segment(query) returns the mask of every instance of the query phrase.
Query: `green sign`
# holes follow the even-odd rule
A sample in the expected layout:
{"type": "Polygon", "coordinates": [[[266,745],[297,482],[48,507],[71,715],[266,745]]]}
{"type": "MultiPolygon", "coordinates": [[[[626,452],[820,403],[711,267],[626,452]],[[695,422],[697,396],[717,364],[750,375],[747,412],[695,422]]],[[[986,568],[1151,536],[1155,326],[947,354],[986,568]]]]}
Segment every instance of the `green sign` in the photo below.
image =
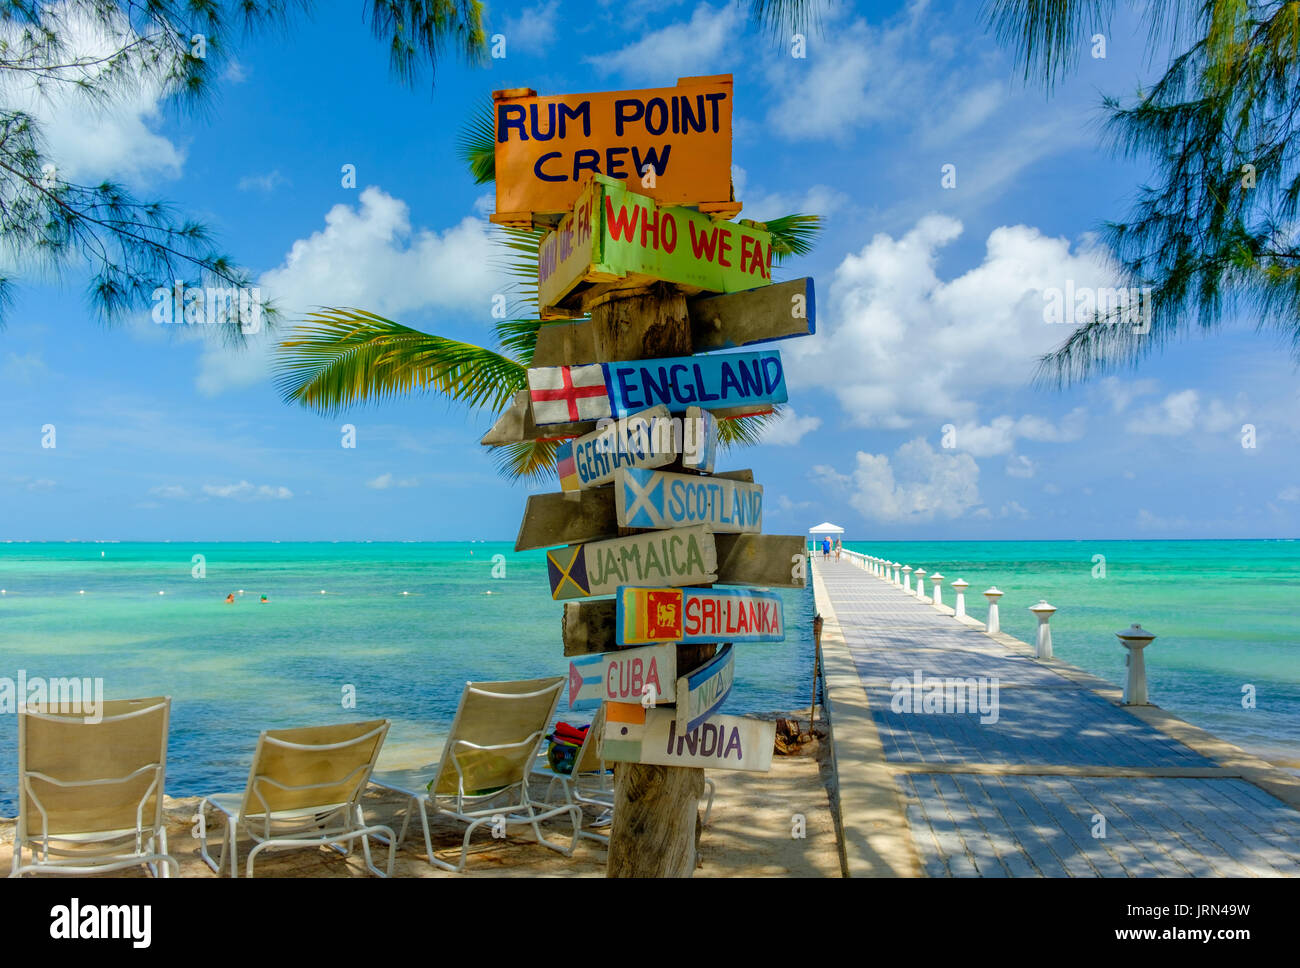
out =
{"type": "Polygon", "coordinates": [[[705,293],[733,293],[771,284],[771,235],[751,224],[715,220],[690,208],[658,206],[653,199],[629,190],[623,182],[597,174],[586,187],[573,210],[543,241],[539,253],[539,301],[544,318],[581,313],[581,296],[642,286],[654,281],[664,281],[705,293]]]}

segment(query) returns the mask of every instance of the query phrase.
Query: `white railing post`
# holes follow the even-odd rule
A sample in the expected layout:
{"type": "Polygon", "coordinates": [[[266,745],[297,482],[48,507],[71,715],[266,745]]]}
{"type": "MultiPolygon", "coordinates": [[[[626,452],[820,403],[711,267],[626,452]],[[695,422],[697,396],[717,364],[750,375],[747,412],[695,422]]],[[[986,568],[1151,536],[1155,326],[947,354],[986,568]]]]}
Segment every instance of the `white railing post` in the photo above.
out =
{"type": "Polygon", "coordinates": [[[966,617],[965,597],[965,591],[969,587],[969,583],[960,578],[950,583],[956,592],[955,611],[956,618],[962,618],[966,617]]]}
{"type": "Polygon", "coordinates": [[[935,572],[930,578],[932,585],[932,603],[937,606],[942,606],[942,592],[941,592],[943,577],[939,572],[935,572]]]}
{"type": "Polygon", "coordinates": [[[927,573],[925,569],[920,568],[915,571],[916,584],[915,591],[917,599],[923,602],[927,601],[925,593],[925,576],[927,573]]]}
{"type": "Polygon", "coordinates": [[[904,578],[903,579],[903,584],[904,590],[910,594],[912,592],[911,579],[911,574],[913,570],[910,565],[907,565],[902,568],[904,578]]]}
{"type": "Polygon", "coordinates": [[[1029,607],[1029,610],[1035,614],[1038,620],[1036,655],[1038,659],[1053,659],[1052,639],[1049,622],[1056,609],[1044,600],[1040,600],[1039,604],[1029,607]]]}
{"type": "Polygon", "coordinates": [[[1128,671],[1123,697],[1123,705],[1149,705],[1143,650],[1153,641],[1156,636],[1135,623],[1130,628],[1115,633],[1128,653],[1126,660],[1128,671]]]}
{"type": "Polygon", "coordinates": [[[986,624],[986,631],[989,635],[1000,633],[998,602],[1004,593],[992,587],[983,594],[988,604],[988,618],[986,624]]]}

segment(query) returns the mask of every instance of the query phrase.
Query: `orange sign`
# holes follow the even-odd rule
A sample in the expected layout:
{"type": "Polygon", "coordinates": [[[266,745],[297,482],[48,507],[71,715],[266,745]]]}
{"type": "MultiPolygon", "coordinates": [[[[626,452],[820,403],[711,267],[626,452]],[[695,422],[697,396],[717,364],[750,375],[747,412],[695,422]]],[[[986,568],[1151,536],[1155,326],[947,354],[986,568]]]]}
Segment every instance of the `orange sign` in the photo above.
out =
{"type": "Polygon", "coordinates": [[[495,135],[496,211],[491,220],[503,224],[554,225],[559,215],[571,212],[585,183],[596,173],[627,181],[630,189],[668,205],[697,206],[701,211],[732,217],[742,208],[731,196],[731,137],[733,82],[731,75],[681,79],[675,88],[538,97],[530,88],[495,92],[495,135]]]}

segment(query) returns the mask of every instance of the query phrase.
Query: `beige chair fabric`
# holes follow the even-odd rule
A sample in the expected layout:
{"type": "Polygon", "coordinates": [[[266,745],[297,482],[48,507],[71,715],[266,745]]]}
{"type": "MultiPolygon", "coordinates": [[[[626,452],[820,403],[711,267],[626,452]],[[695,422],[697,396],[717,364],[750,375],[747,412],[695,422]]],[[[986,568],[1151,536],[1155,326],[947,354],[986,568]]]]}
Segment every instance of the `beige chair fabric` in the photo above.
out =
{"type": "Polygon", "coordinates": [[[407,809],[397,843],[404,841],[414,811],[418,810],[423,829],[426,852],[431,863],[449,871],[464,871],[471,835],[481,825],[530,825],[538,843],[569,856],[576,845],[581,818],[580,810],[567,803],[559,806],[534,798],[529,788],[529,773],[567,678],[562,676],[539,679],[466,683],[437,771],[426,790],[410,789],[390,777],[373,777],[372,785],[407,797],[407,809]],[[433,854],[428,808],[467,824],[458,863],[452,865],[433,854]],[[575,827],[572,841],[567,848],[550,843],[542,835],[539,823],[566,813],[575,827]]]}
{"type": "Polygon", "coordinates": [[[256,842],[246,859],[246,876],[253,877],[255,859],[263,850],[277,847],[330,845],[348,854],[353,841],[361,840],[366,866],[378,876],[391,876],[395,856],[390,844],[388,866],[383,872],[373,865],[368,838],[386,834],[385,844],[392,842],[391,828],[365,825],[360,800],[376,763],[390,724],[386,719],[354,723],[264,731],[259,738],[246,786],[242,793],[215,794],[201,801],[198,816],[201,855],[214,871],[220,872],[230,852],[230,876],[238,876],[238,837],[245,836],[256,842]],[[215,810],[225,821],[221,856],[215,860],[208,853],[208,810],[215,810]]]}
{"type": "Polygon", "coordinates": [[[168,855],[162,812],[170,706],[170,698],[156,698],[104,701],[99,710],[57,711],[26,710],[19,714],[19,812],[11,876],[32,872],[90,873],[143,865],[163,877],[179,872],[177,861],[168,855]],[[23,862],[24,852],[31,853],[31,862],[23,862]]]}

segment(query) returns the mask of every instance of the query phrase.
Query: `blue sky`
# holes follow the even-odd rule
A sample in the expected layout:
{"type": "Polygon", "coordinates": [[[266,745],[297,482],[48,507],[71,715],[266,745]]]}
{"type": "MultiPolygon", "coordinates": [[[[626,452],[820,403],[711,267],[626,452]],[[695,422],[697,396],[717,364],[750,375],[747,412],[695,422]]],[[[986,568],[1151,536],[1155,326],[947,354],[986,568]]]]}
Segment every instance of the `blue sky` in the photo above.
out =
{"type": "MultiPolygon", "coordinates": [[[[506,285],[486,217],[492,195],[473,184],[452,150],[462,122],[492,89],[529,86],[543,94],[670,85],[681,75],[735,74],[734,181],[747,218],[815,210],[828,220],[814,254],[784,267],[777,278],[813,275],[818,289],[818,336],[784,343],[793,411],[761,447],[725,456],[725,467],[751,467],[766,490],[766,532],[795,533],[830,518],[856,538],[1136,538],[1293,537],[1300,533],[1300,409],[1295,370],[1282,344],[1242,326],[1179,343],[1140,367],[1063,392],[1030,387],[1034,358],[1064,339],[1069,327],[1043,322],[1045,289],[1113,284],[1107,254],[1093,235],[1104,219],[1122,217],[1145,169],[1101,148],[1097,106],[1102,93],[1128,94],[1151,69],[1142,58],[1145,35],[1120,18],[1100,59],[1084,51],[1076,74],[1050,95],[1026,86],[979,19],[979,4],[838,4],[802,59],[748,27],[742,6],[723,2],[626,5],[557,0],[491,6],[491,31],[505,34],[507,56],[477,70],[444,60],[435,86],[400,87],[351,3],[334,3],[283,35],[243,42],[202,116],[180,116],[146,90],[93,117],[48,104],[41,115],[60,167],[82,180],[112,176],[205,219],[291,317],[317,305],[358,305],[420,328],[475,342],[490,340],[491,297],[506,285]],[[340,168],[356,165],[357,188],[342,187],[340,168]],[[956,165],[956,188],[941,187],[942,167],[956,165]],[[1255,447],[1242,447],[1244,424],[1255,427],[1255,447]]],[[[359,409],[333,419],[282,403],[270,382],[264,345],[233,352],[193,331],[140,319],[108,330],[89,314],[79,275],[24,283],[0,342],[0,539],[425,540],[514,537],[527,488],[502,481],[477,440],[493,420],[428,397],[359,409]],[[356,426],[356,449],[340,446],[343,423],[356,426]],[[43,426],[54,425],[57,447],[41,447],[43,426]]]]}

